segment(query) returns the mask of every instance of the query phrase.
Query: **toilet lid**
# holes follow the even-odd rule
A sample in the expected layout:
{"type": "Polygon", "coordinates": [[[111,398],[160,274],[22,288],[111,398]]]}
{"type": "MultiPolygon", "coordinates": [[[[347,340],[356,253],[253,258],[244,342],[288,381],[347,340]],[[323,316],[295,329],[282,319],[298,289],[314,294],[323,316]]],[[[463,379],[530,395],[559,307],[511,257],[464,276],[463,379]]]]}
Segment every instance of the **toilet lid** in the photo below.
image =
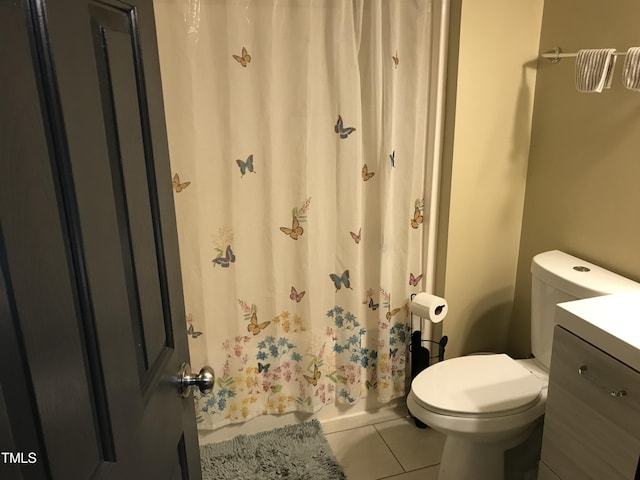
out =
{"type": "Polygon", "coordinates": [[[416,376],[411,387],[415,397],[425,408],[438,412],[454,414],[502,414],[515,410],[524,410],[537,401],[544,385],[542,381],[506,354],[491,354],[460,357],[444,361],[429,367],[416,376]]]}

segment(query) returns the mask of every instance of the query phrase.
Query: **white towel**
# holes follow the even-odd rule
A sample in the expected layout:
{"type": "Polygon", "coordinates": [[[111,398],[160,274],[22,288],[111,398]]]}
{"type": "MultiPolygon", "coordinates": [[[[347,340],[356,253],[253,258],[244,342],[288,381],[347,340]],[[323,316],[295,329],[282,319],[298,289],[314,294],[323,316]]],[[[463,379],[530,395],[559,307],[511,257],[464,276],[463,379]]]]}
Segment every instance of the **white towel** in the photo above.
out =
{"type": "Polygon", "coordinates": [[[593,49],[579,50],[577,54],[576,62],[575,81],[577,90],[584,93],[598,93],[602,92],[603,88],[610,88],[616,59],[615,54],[615,49],[611,48],[609,49],[593,49]]]}
{"type": "Polygon", "coordinates": [[[636,91],[640,91],[640,47],[630,47],[627,52],[623,69],[623,75],[622,79],[624,86],[628,89],[636,91]]]}

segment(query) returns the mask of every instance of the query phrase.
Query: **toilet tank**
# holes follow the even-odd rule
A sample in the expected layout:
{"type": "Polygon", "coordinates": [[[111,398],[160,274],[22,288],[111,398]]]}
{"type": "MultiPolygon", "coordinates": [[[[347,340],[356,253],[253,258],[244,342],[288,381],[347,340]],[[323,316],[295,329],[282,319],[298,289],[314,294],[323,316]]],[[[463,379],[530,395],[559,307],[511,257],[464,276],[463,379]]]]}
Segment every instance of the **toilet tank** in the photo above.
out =
{"type": "Polygon", "coordinates": [[[555,311],[557,303],[632,290],[640,290],[640,283],[638,283],[578,258],[557,250],[537,254],[532,261],[531,334],[532,352],[537,359],[548,369],[550,365],[553,330],[555,323],[555,311]]]}

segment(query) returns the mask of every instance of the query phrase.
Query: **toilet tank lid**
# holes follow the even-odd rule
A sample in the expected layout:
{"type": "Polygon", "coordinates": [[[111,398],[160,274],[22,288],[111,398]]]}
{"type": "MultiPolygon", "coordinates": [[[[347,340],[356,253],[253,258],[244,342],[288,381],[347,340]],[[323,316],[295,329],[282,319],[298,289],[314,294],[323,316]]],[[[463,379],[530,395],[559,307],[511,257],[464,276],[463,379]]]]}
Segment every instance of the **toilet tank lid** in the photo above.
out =
{"type": "Polygon", "coordinates": [[[535,255],[532,261],[531,271],[534,278],[538,278],[553,287],[563,291],[579,299],[632,290],[640,290],[640,283],[636,282],[591,263],[558,250],[554,250],[535,255]]]}

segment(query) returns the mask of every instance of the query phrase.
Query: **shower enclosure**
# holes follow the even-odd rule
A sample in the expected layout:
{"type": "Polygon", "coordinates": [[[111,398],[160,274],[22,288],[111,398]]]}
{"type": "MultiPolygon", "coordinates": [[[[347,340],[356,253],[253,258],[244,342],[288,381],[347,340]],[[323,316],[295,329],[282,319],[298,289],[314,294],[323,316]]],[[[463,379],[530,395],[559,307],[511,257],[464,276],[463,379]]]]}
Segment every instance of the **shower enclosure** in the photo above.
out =
{"type": "Polygon", "coordinates": [[[406,393],[409,333],[408,302],[411,294],[432,288],[434,247],[447,13],[447,4],[423,0],[155,0],[155,11],[180,251],[190,352],[193,365],[211,364],[218,377],[212,394],[196,396],[196,414],[200,429],[212,429],[267,414],[281,414],[294,411],[314,413],[326,405],[354,404],[366,396],[384,404],[406,393]]]}

